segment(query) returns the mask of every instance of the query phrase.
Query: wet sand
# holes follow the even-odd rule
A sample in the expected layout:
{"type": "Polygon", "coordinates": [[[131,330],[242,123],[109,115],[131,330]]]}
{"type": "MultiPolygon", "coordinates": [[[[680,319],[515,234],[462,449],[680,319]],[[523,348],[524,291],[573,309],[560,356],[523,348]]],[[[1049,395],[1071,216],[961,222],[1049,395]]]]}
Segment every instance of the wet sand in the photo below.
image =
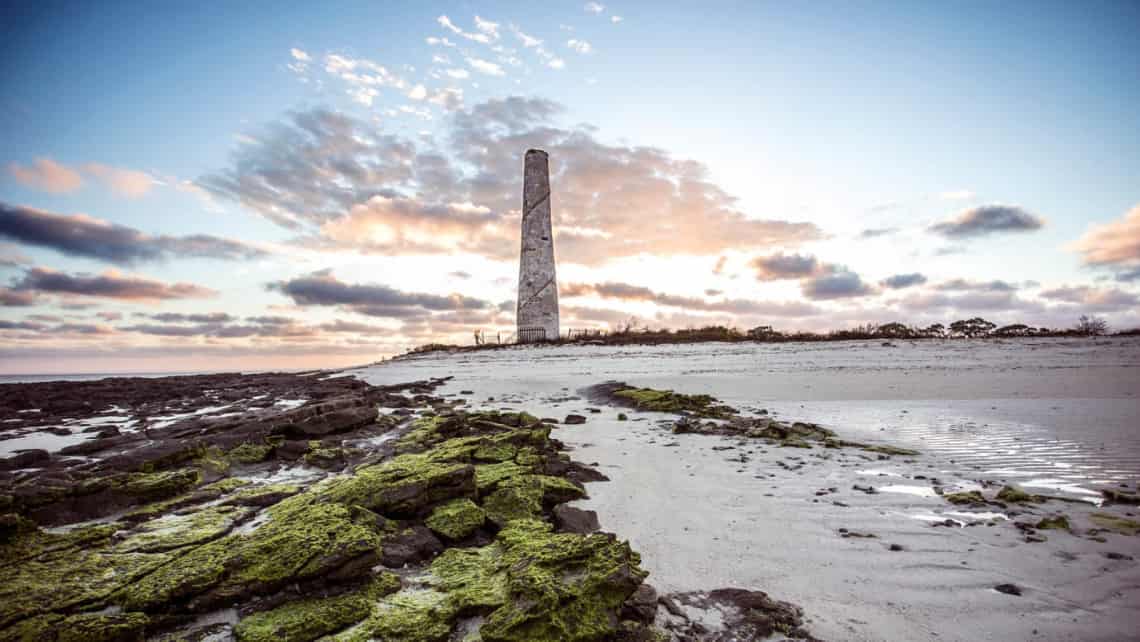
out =
{"type": "Polygon", "coordinates": [[[524,409],[544,417],[585,412],[587,424],[558,428],[556,436],[574,447],[576,460],[599,464],[612,482],[592,484],[584,506],[596,510],[604,527],[627,539],[643,554],[652,584],[665,591],[734,586],[764,590],[803,606],[814,634],[832,640],[1134,640],[1140,612],[1139,538],[1107,533],[1102,543],[1088,538],[1093,503],[1050,502],[1014,511],[957,507],[934,495],[932,477],[947,492],[1013,482],[1033,491],[1096,501],[1098,488],[1124,484],[1133,490],[1140,475],[1140,443],[1135,419],[1140,416],[1140,341],[1135,339],[1049,340],[999,342],[919,342],[786,345],[705,345],[607,348],[530,348],[412,359],[354,372],[370,383],[387,383],[448,374],[456,377],[439,392],[467,397],[474,406],[524,409]],[[880,461],[863,453],[779,448],[702,435],[673,435],[656,423],[670,418],[652,413],[630,414],[639,421],[617,422],[617,408],[591,414],[576,391],[608,379],[621,379],[635,385],[711,394],[746,411],[768,410],[781,419],[818,421],[848,439],[877,440],[923,450],[922,456],[880,461]],[[1068,515],[1074,532],[1048,531],[1046,542],[1027,543],[1013,521],[1032,522],[1056,512],[1068,515]],[[1023,589],[1020,597],[1000,593],[993,588],[1009,582],[1023,589]],[[843,537],[840,528],[872,535],[876,538],[843,537]],[[854,489],[856,485],[878,489],[873,496],[854,489]],[[954,526],[931,525],[949,518],[954,526]]]}

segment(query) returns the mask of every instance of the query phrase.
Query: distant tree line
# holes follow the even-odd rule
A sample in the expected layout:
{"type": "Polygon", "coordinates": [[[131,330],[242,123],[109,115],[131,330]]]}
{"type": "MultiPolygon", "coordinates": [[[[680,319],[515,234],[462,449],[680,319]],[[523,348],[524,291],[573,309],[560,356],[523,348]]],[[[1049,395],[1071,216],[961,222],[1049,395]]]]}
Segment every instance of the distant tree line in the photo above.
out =
{"type": "MultiPolygon", "coordinates": [[[[1001,326],[980,317],[956,320],[948,325],[937,323],[923,327],[896,322],[881,324],[862,324],[849,329],[832,330],[827,332],[781,331],[767,325],[759,326],[746,330],[718,325],[680,329],[652,329],[632,317],[612,330],[568,330],[564,336],[551,343],[607,345],[718,342],[817,342],[821,341],[959,339],[1034,337],[1076,337],[1101,336],[1109,334],[1109,327],[1104,319],[1094,316],[1082,315],[1072,327],[1061,329],[1032,326],[1020,323],[1001,326]]],[[[507,344],[477,341],[477,345],[464,347],[441,344],[430,344],[413,349],[411,354],[443,350],[470,350],[499,348],[507,344]]],[[[1140,335],[1140,328],[1113,333],[1117,336],[1140,335]]]]}

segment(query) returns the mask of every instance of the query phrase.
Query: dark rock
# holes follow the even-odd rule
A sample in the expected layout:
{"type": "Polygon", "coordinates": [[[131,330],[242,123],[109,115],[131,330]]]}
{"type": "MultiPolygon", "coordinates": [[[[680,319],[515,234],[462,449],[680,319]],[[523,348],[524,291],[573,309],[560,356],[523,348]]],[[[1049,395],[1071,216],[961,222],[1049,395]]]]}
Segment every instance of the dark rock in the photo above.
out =
{"type": "Polygon", "coordinates": [[[892,551],[896,552],[905,550],[903,546],[899,544],[890,544],[890,546],[888,547],[890,551],[892,551]]]}
{"type": "Polygon", "coordinates": [[[0,468],[16,469],[34,467],[47,462],[52,458],[48,451],[40,449],[29,449],[20,451],[14,455],[2,460],[3,464],[0,468]]]}
{"type": "Polygon", "coordinates": [[[382,546],[381,563],[390,568],[400,568],[410,564],[416,564],[430,559],[441,552],[444,548],[442,543],[426,526],[413,526],[395,535],[385,537],[382,546]]]}
{"type": "Polygon", "coordinates": [[[553,510],[554,523],[558,531],[582,534],[587,534],[598,530],[600,526],[596,512],[591,510],[584,510],[564,504],[559,504],[553,510]]]}
{"type": "Polygon", "coordinates": [[[587,418],[581,415],[574,414],[570,414],[565,417],[562,423],[566,425],[577,425],[584,424],[587,418]]]}
{"type": "Polygon", "coordinates": [[[994,590],[1006,594],[1016,596],[1022,595],[1022,590],[1017,585],[1007,583],[1005,584],[1000,584],[994,587],[994,590]]]}
{"type": "Polygon", "coordinates": [[[1132,556],[1115,552],[1104,552],[1103,555],[1105,558],[1113,560],[1121,560],[1130,561],[1134,559],[1132,556]]]}
{"type": "Polygon", "coordinates": [[[621,613],[622,619],[648,624],[654,621],[657,609],[658,596],[657,592],[652,586],[642,583],[625,602],[621,613]]]}

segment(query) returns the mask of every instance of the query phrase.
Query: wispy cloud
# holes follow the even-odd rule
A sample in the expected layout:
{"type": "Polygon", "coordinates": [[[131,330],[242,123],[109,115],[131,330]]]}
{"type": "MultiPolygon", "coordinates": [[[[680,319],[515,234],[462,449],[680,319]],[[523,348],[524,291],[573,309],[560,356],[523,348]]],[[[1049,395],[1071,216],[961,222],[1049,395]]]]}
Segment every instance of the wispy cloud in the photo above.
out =
{"type": "Polygon", "coordinates": [[[66,255],[98,259],[118,264],[127,265],[143,261],[193,257],[235,260],[256,258],[268,254],[265,250],[234,240],[208,235],[170,236],[166,235],[153,236],[145,234],[136,229],[81,214],[65,215],[0,202],[0,237],[30,245],[52,249],[66,255]]]}
{"type": "Polygon", "coordinates": [[[482,309],[493,307],[489,302],[457,294],[446,296],[423,293],[410,293],[380,284],[356,284],[343,282],[336,278],[329,269],[300,277],[272,283],[267,286],[271,291],[277,291],[291,298],[295,304],[302,306],[337,306],[367,316],[399,318],[422,315],[433,312],[482,309]]]}
{"type": "Polygon", "coordinates": [[[475,18],[476,31],[465,31],[453,23],[447,15],[441,15],[437,18],[437,22],[444,28],[466,39],[484,44],[489,44],[499,39],[498,29],[500,24],[481,19],[478,15],[475,18]]]}
{"type": "Polygon", "coordinates": [[[585,4],[583,8],[587,13],[600,14],[605,11],[605,6],[597,2],[592,1],[585,4]]]}
{"type": "Polygon", "coordinates": [[[37,158],[30,166],[23,166],[15,162],[8,164],[8,171],[20,183],[38,190],[55,193],[64,193],[74,191],[82,187],[84,181],[81,175],[75,170],[48,158],[37,158]]]}
{"type": "Polygon", "coordinates": [[[125,275],[112,271],[99,275],[73,274],[38,267],[27,270],[22,277],[11,285],[10,290],[34,295],[47,294],[63,294],[72,296],[106,298],[133,301],[152,301],[214,297],[218,293],[211,289],[188,283],[177,283],[169,284],[137,276],[125,275]]]}
{"type": "Polygon", "coordinates": [[[499,64],[478,58],[469,57],[465,60],[473,69],[483,74],[493,76],[504,76],[505,72],[499,64]]]}
{"type": "Polygon", "coordinates": [[[576,39],[571,39],[566,42],[567,47],[580,54],[587,54],[591,52],[592,48],[590,43],[584,40],[576,39]]]}

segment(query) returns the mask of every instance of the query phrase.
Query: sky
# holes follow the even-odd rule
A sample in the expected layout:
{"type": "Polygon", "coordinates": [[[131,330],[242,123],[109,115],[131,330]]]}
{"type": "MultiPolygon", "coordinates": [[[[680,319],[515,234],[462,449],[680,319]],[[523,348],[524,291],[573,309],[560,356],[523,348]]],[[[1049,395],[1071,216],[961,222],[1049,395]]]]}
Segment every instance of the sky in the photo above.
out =
{"type": "Polygon", "coordinates": [[[1115,329],[1140,327],[1140,4],[1133,2],[782,3],[510,2],[144,3],[39,2],[7,3],[0,29],[0,374],[300,369],[368,363],[431,342],[472,344],[474,330],[507,338],[514,330],[523,153],[538,147],[550,153],[553,217],[563,330],[622,326],[682,328],[716,324],[818,331],[894,321],[921,326],[979,316],[1000,324],[1069,327],[1084,313],[1103,317],[1115,329]]]}

